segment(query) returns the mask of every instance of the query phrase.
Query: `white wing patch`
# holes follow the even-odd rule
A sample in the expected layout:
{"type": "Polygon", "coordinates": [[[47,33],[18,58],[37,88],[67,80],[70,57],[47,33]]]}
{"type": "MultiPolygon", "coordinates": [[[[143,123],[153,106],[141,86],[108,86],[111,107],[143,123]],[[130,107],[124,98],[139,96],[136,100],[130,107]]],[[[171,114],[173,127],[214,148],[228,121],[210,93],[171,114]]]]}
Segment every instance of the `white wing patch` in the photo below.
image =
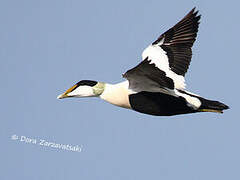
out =
{"type": "Polygon", "coordinates": [[[201,105],[201,101],[196,97],[191,96],[180,92],[176,90],[175,89],[175,94],[184,98],[185,98],[186,102],[187,100],[188,106],[189,106],[195,109],[195,110],[199,108],[201,105]]]}
{"type": "Polygon", "coordinates": [[[174,87],[177,89],[185,89],[186,83],[185,85],[185,80],[183,76],[177,74],[170,69],[169,65],[169,61],[168,57],[166,53],[159,45],[160,45],[164,42],[160,41],[157,45],[151,45],[146,48],[143,52],[142,54],[142,58],[143,60],[148,57],[149,61],[150,59],[150,64],[155,64],[156,67],[165,72],[167,77],[171,78],[174,82],[174,87]]]}

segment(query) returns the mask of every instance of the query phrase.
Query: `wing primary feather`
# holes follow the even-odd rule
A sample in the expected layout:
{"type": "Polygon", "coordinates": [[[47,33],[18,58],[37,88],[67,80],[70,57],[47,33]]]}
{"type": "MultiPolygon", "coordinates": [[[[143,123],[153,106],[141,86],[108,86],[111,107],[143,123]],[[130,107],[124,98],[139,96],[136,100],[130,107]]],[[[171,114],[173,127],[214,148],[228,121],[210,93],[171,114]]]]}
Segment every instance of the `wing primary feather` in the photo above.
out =
{"type": "Polygon", "coordinates": [[[196,12],[194,7],[187,15],[174,26],[167,31],[161,35],[160,35],[158,39],[152,43],[153,47],[155,45],[159,45],[166,53],[168,57],[169,61],[169,66],[172,71],[179,75],[183,75],[184,76],[188,69],[192,56],[192,51],[191,49],[196,39],[201,16],[202,15],[198,15],[198,11],[197,10],[196,12]],[[181,61],[184,66],[181,66],[181,61]]]}

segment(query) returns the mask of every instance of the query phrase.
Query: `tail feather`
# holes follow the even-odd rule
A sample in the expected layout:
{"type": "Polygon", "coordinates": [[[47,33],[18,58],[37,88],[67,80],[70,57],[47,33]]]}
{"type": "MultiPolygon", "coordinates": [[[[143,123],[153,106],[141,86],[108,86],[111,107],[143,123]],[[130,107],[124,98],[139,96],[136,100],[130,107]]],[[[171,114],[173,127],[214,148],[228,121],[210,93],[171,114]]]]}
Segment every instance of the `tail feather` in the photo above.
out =
{"type": "Polygon", "coordinates": [[[216,101],[208,100],[203,98],[199,98],[202,104],[201,105],[199,109],[199,111],[206,112],[212,112],[223,113],[223,110],[229,109],[229,106],[226,105],[218,101],[216,101]]]}

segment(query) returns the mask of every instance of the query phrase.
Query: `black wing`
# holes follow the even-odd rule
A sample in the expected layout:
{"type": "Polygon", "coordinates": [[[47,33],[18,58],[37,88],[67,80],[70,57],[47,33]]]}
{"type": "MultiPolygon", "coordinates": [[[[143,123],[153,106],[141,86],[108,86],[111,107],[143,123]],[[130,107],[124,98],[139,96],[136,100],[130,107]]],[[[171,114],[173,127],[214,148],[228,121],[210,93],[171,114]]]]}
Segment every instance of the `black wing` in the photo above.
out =
{"type": "Polygon", "coordinates": [[[129,88],[133,90],[141,89],[141,91],[145,90],[155,89],[163,88],[174,89],[174,83],[172,79],[166,76],[166,73],[158,68],[153,64],[150,64],[150,60],[149,62],[147,57],[146,59],[139,64],[135,67],[127,71],[123,76],[124,78],[128,79],[129,83],[129,88]]]}
{"type": "Polygon", "coordinates": [[[172,71],[179,75],[183,75],[184,76],[187,71],[188,68],[191,60],[192,54],[192,52],[191,47],[192,47],[197,35],[199,24],[201,22],[199,22],[201,15],[197,15],[199,11],[195,11],[195,7],[179,22],[173,27],[160,36],[156,41],[151,44],[153,45],[157,45],[158,43],[160,47],[165,51],[166,51],[169,61],[169,65],[172,71]]]}

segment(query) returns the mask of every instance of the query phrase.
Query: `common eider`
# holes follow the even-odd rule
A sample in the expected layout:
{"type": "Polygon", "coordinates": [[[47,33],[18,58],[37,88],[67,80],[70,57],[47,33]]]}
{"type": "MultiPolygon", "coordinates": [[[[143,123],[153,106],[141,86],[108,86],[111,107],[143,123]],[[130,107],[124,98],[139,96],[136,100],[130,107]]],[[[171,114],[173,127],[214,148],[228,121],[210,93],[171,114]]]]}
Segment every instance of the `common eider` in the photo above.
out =
{"type": "Polygon", "coordinates": [[[209,100],[192,93],[185,90],[185,81],[184,77],[188,69],[191,60],[192,54],[191,48],[197,36],[200,16],[194,7],[185,17],[174,26],[160,36],[142,52],[142,62],[135,67],[127,71],[123,76],[126,80],[123,82],[116,84],[111,84],[89,80],[81,80],[64,93],[58,96],[58,99],[73,97],[98,97],[114,105],[134,110],[141,113],[159,116],[167,116],[190,113],[201,112],[212,112],[223,113],[223,110],[230,108],[221,102],[209,100]]]}

